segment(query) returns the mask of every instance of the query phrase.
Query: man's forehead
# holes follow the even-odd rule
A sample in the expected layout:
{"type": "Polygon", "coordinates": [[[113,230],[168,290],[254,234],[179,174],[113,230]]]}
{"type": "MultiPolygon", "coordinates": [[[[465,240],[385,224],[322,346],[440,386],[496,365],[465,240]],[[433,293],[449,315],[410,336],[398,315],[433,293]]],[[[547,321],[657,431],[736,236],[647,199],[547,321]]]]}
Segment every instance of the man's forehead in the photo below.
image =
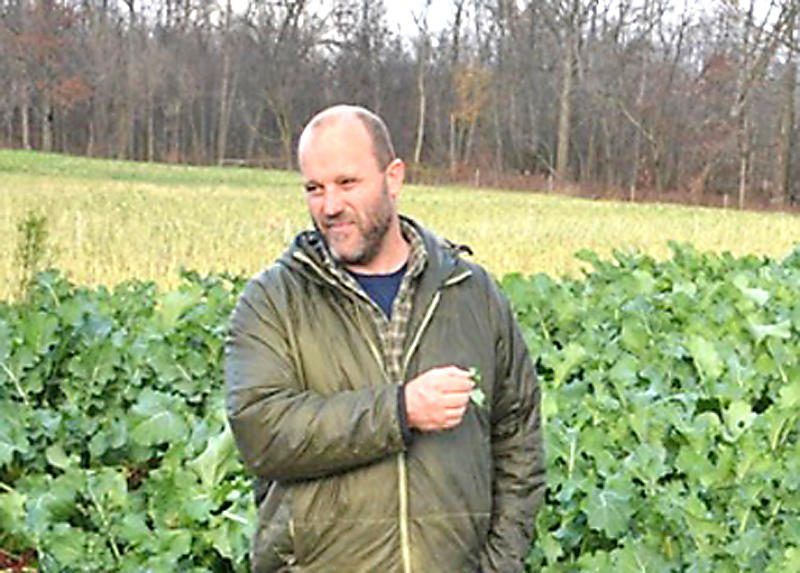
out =
{"type": "Polygon", "coordinates": [[[303,132],[300,142],[301,146],[301,152],[304,143],[307,145],[322,140],[327,136],[333,135],[338,136],[345,136],[349,138],[369,137],[367,130],[360,118],[356,115],[351,113],[342,112],[337,114],[328,116],[321,117],[318,121],[312,121],[303,132]]]}
{"type": "Polygon", "coordinates": [[[308,126],[301,136],[298,147],[298,158],[301,168],[310,152],[316,156],[319,151],[326,154],[334,153],[338,160],[344,160],[352,151],[359,157],[363,156],[363,146],[372,147],[372,141],[366,128],[357,117],[337,117],[331,121],[308,126]]]}

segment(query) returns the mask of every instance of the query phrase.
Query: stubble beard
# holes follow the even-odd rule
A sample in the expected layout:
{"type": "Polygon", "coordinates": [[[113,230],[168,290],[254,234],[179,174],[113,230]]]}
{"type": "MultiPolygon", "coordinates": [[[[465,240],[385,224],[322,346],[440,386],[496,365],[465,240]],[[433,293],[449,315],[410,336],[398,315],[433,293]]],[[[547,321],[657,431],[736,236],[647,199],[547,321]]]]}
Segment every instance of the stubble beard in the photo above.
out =
{"type": "Polygon", "coordinates": [[[339,252],[329,239],[329,225],[350,218],[346,213],[336,217],[324,219],[324,224],[326,231],[322,231],[315,220],[314,224],[317,230],[323,238],[336,262],[343,265],[360,266],[367,265],[375,259],[382,249],[392,222],[393,214],[386,181],[384,179],[380,200],[376,206],[365,213],[363,218],[356,215],[352,221],[355,225],[357,231],[360,235],[360,244],[350,253],[339,252]]]}

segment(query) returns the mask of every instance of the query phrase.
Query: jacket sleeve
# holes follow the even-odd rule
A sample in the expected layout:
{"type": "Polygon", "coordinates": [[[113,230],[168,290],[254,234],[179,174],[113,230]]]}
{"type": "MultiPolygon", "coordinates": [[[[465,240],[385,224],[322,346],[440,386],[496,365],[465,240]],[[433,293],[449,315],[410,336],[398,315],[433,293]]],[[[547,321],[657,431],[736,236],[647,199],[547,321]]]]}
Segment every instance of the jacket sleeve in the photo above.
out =
{"type": "Polygon", "coordinates": [[[294,350],[286,326],[286,316],[281,316],[261,280],[255,279],[248,283],[233,313],[225,351],[226,409],[231,429],[246,466],[255,475],[270,480],[295,480],[315,478],[363,465],[402,450],[404,446],[398,411],[398,385],[385,384],[359,390],[324,395],[305,389],[293,359],[294,350]]]}
{"type": "Polygon", "coordinates": [[[500,317],[495,392],[493,398],[491,442],[494,467],[492,516],[488,539],[481,557],[481,571],[488,573],[517,573],[524,569],[524,560],[530,549],[535,516],[543,499],[545,484],[545,463],[540,424],[540,392],[533,365],[523,338],[507,300],[496,286],[493,293],[500,317]]]}

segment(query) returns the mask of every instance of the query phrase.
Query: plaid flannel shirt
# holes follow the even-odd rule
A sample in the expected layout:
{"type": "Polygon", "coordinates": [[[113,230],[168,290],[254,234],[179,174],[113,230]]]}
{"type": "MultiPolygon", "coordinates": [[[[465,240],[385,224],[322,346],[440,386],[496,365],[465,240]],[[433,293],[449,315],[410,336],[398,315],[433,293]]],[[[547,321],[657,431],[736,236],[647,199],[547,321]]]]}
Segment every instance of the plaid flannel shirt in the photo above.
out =
{"type": "Polygon", "coordinates": [[[386,372],[392,382],[400,385],[404,382],[401,361],[403,347],[411,314],[413,297],[418,278],[424,269],[427,259],[427,254],[421,237],[412,224],[401,218],[400,221],[402,234],[409,244],[410,252],[406,270],[392,307],[391,319],[388,319],[380,308],[363,290],[356,280],[338,263],[334,259],[324,241],[319,242],[326,267],[340,282],[343,287],[356,293],[364,302],[374,326],[379,335],[383,361],[386,372]]]}

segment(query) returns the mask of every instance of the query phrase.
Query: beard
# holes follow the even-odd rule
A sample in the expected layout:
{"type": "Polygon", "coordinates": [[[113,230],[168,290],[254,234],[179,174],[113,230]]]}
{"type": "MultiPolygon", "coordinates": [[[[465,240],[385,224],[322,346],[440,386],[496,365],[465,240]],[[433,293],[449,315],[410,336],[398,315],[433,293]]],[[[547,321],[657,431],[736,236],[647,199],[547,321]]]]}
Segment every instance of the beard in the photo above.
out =
{"type": "Polygon", "coordinates": [[[319,223],[314,219],[314,226],[324,240],[336,262],[345,265],[355,265],[360,266],[370,264],[380,252],[389,230],[394,214],[391,200],[389,196],[387,183],[384,179],[379,200],[361,213],[350,211],[345,211],[334,217],[326,217],[319,223]],[[331,226],[338,223],[354,223],[354,231],[358,235],[356,245],[349,247],[336,239],[336,231],[331,231],[331,226]]]}

